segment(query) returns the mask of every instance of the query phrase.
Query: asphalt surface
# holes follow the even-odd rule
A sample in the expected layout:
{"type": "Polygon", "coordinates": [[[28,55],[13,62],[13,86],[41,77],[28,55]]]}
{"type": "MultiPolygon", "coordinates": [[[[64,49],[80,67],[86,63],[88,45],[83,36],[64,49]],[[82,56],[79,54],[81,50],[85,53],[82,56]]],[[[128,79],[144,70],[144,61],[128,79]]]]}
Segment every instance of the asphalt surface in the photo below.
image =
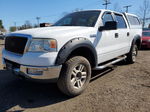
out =
{"type": "MultiPolygon", "coordinates": [[[[82,95],[72,98],[67,97],[60,92],[55,84],[48,83],[50,84],[35,83],[22,80],[19,79],[9,72],[2,69],[2,66],[0,62],[0,112],[4,112],[8,111],[13,112],[149,112],[150,110],[150,50],[141,50],[136,63],[131,65],[126,65],[122,62],[115,65],[118,66],[113,70],[108,69],[101,71],[94,71],[92,76],[96,76],[100,74],[102,75],[93,79],[88,87],[82,95]]],[[[2,45],[0,45],[0,50],[2,49],[2,45]]]]}

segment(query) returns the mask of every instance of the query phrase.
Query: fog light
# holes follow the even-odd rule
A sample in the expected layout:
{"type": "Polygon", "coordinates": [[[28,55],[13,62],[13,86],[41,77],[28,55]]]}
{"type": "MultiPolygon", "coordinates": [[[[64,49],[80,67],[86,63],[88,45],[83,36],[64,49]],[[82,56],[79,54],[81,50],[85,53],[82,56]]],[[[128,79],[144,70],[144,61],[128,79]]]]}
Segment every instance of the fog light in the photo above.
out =
{"type": "Polygon", "coordinates": [[[36,75],[42,75],[43,73],[43,69],[32,68],[28,68],[27,70],[27,74],[36,75]]]}

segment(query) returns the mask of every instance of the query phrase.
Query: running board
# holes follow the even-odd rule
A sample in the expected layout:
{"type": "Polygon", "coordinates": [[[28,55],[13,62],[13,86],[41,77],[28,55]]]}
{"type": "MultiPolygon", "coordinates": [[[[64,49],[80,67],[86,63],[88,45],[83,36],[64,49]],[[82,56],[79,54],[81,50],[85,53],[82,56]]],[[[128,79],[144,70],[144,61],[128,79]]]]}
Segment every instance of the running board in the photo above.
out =
{"type": "Polygon", "coordinates": [[[114,64],[121,61],[126,59],[127,57],[128,56],[124,56],[117,58],[117,59],[110,62],[106,64],[98,66],[92,70],[101,70],[114,64]]]}

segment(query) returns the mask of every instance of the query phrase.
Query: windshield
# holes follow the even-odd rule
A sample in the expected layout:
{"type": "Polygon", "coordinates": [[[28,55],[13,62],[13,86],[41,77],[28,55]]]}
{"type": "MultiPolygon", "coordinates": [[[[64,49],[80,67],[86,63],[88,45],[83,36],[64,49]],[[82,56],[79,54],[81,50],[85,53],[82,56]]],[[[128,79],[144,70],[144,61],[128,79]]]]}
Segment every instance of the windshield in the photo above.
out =
{"type": "Polygon", "coordinates": [[[68,15],[61,19],[52,26],[81,26],[94,27],[99,16],[100,12],[101,11],[80,11],[82,12],[78,12],[72,13],[68,15]]]}
{"type": "Polygon", "coordinates": [[[150,37],[150,32],[143,32],[143,36],[148,37],[150,37]]]}

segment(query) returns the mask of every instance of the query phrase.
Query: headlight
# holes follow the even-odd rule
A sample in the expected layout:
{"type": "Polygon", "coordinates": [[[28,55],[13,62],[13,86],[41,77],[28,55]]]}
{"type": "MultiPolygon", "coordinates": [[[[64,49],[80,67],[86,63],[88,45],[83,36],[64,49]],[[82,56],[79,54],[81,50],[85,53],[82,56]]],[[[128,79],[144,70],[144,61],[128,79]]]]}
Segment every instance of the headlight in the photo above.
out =
{"type": "Polygon", "coordinates": [[[150,42],[150,39],[147,41],[150,42]]]}
{"type": "Polygon", "coordinates": [[[30,52],[40,52],[44,51],[49,52],[56,52],[57,50],[57,44],[56,40],[52,39],[33,39],[31,42],[30,46],[28,50],[30,52]]]}

